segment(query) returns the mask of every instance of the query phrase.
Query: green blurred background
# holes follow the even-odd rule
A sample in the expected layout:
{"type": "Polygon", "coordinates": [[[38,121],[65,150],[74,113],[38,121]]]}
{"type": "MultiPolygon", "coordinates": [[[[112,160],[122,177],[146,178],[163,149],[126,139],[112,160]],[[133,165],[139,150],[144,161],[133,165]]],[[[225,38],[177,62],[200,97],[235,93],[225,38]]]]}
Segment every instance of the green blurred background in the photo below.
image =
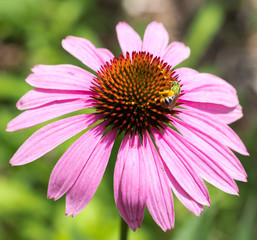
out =
{"type": "Polygon", "coordinates": [[[213,1],[195,0],[125,0],[121,1],[115,0],[0,0],[0,164],[0,240],[21,240],[112,239],[118,239],[120,219],[113,199],[112,178],[114,162],[110,163],[99,188],[90,204],[78,215],[73,218],[65,216],[65,198],[55,201],[46,199],[48,179],[55,163],[75,138],[69,140],[37,161],[21,167],[10,167],[9,160],[21,144],[37,129],[43,125],[12,133],[5,132],[6,124],[20,112],[14,107],[19,98],[31,88],[23,81],[35,64],[75,64],[83,67],[81,63],[62,49],[60,41],[68,35],[84,37],[92,41],[96,46],[109,48],[117,56],[120,52],[115,31],[116,24],[120,21],[125,21],[132,25],[142,36],[146,25],[153,20],[162,22],[169,32],[171,40],[184,41],[192,50],[190,59],[184,62],[183,66],[193,67],[200,71],[213,73],[225,79],[236,87],[244,112],[244,118],[231,125],[245,143],[251,157],[239,157],[248,174],[248,183],[238,183],[240,190],[240,197],[228,195],[208,185],[212,203],[211,208],[206,208],[199,218],[185,209],[179,201],[175,198],[175,209],[176,221],[174,230],[164,233],[154,222],[147,211],[141,228],[134,233],[129,232],[129,239],[174,239],[245,240],[257,239],[257,145],[257,96],[257,0],[217,0],[213,1]]]}

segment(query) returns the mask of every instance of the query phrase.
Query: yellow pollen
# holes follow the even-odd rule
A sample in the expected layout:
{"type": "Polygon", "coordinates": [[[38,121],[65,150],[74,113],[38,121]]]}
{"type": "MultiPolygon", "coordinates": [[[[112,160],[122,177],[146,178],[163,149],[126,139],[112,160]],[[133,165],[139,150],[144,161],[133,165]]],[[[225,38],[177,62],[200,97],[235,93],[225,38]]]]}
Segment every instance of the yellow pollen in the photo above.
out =
{"type": "Polygon", "coordinates": [[[161,98],[165,98],[171,96],[175,94],[172,90],[163,90],[165,91],[160,91],[159,93],[161,97],[161,98]]]}

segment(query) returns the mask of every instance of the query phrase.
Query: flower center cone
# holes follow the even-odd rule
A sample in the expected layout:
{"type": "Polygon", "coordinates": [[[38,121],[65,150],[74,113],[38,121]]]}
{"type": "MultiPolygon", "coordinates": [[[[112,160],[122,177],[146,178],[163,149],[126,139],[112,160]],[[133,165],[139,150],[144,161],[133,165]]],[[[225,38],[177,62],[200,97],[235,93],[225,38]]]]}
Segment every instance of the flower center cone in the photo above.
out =
{"type": "Polygon", "coordinates": [[[157,57],[153,58],[153,55],[145,52],[133,52],[131,57],[128,52],[125,57],[121,55],[107,63],[97,72],[97,76],[94,80],[92,89],[95,94],[92,96],[95,101],[95,106],[98,112],[107,123],[109,125],[121,132],[125,131],[134,134],[136,133],[142,135],[146,131],[151,132],[151,129],[162,127],[163,123],[167,123],[170,121],[167,115],[175,111],[171,110],[162,103],[163,93],[167,92],[171,89],[172,84],[178,77],[172,67],[162,61],[157,57]]]}

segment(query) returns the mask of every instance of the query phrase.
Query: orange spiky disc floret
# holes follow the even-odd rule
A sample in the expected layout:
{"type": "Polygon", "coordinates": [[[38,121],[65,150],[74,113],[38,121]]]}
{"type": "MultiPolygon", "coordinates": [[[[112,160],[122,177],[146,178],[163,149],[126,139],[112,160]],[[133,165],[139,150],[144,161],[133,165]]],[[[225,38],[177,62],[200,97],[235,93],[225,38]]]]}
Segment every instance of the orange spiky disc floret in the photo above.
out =
{"type": "Polygon", "coordinates": [[[137,133],[141,135],[146,131],[151,132],[151,128],[160,128],[162,123],[169,122],[167,115],[172,112],[160,102],[161,97],[160,93],[167,89],[169,89],[173,81],[177,81],[177,77],[174,70],[168,64],[161,61],[159,57],[153,58],[153,55],[145,52],[132,52],[132,58],[128,52],[125,57],[121,54],[119,58],[115,58],[101,67],[101,69],[97,72],[97,76],[94,80],[92,91],[96,94],[92,96],[95,100],[95,106],[97,110],[102,116],[105,121],[114,128],[121,132],[123,131],[132,133],[137,133]]]}

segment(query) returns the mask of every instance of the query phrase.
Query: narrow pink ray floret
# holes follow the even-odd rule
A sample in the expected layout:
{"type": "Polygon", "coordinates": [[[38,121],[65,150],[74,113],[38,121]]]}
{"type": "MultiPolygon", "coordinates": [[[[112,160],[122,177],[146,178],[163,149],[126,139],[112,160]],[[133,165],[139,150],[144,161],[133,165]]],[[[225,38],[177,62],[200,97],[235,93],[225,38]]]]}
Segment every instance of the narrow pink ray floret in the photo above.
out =
{"type": "Polygon", "coordinates": [[[168,46],[169,38],[167,32],[161,23],[153,22],[147,26],[143,39],[127,24],[123,22],[118,24],[116,30],[122,53],[116,58],[108,49],[96,48],[89,40],[70,36],[63,40],[62,46],[71,54],[94,71],[94,74],[73,65],[58,65],[54,66],[40,65],[33,68],[26,81],[35,88],[24,95],[17,103],[17,109],[26,110],[8,124],[7,131],[13,131],[27,128],[70,113],[87,108],[95,109],[95,113],[74,115],[48,124],[37,131],[21,146],[10,161],[12,165],[22,165],[36,160],[68,139],[86,129],[97,122],[98,124],[83,134],[70,146],[54,167],[49,182],[48,197],[56,200],[66,194],[66,214],[74,216],[84,209],[94,195],[105,171],[116,137],[121,134],[123,139],[118,152],[114,173],[114,197],[119,213],[133,231],[140,227],[146,206],[155,222],[165,231],[174,228],[174,219],[173,192],[186,208],[198,216],[203,210],[204,205],[210,206],[210,199],[204,180],[230,194],[238,195],[238,189],[234,180],[245,181],[247,176],[242,165],[233,152],[248,155],[246,148],[237,135],[228,125],[242,117],[242,109],[239,104],[236,91],[231,85],[220,78],[210,74],[198,72],[189,68],[174,68],[190,55],[190,49],[180,42],[173,42],[168,46]]]}

